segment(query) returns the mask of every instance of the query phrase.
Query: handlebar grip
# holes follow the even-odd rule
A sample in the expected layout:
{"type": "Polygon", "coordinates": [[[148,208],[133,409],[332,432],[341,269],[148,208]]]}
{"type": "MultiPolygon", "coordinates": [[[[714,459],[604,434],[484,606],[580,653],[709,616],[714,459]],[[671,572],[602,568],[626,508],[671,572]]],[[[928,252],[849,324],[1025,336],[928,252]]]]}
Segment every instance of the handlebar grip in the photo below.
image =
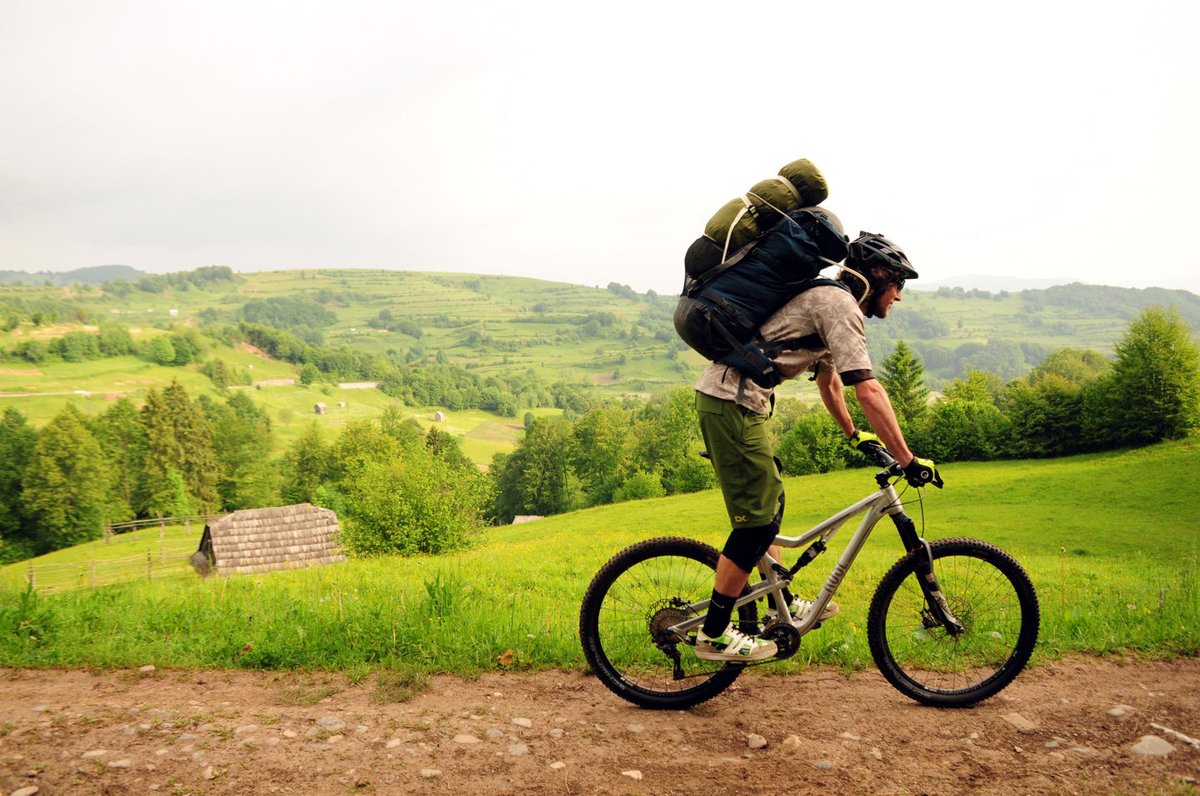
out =
{"type": "Polygon", "coordinates": [[[866,444],[859,448],[874,464],[885,469],[890,469],[894,466],[899,466],[897,461],[882,445],[866,444]]]}

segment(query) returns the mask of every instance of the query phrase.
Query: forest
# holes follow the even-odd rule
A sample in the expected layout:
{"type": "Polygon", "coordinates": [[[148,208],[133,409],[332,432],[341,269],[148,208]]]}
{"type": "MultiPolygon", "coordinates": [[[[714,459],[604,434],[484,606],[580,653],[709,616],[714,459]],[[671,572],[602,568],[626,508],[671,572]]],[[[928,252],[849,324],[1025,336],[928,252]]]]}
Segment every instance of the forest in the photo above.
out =
{"type": "MultiPolygon", "coordinates": [[[[308,501],[332,508],[348,520],[343,542],[355,555],[436,553],[470,544],[489,524],[506,523],[521,514],[548,515],[594,505],[698,491],[713,486],[711,469],[703,458],[690,387],[678,387],[659,397],[613,400],[579,391],[557,417],[525,416],[525,433],[513,452],[495,455],[486,473],[464,456],[456,438],[434,427],[426,431],[394,406],[375,419],[350,422],[329,439],[315,425],[280,456],[273,456],[272,420],[247,390],[227,390],[193,397],[178,381],[148,390],[140,407],[124,396],[90,418],[69,402],[42,429],[33,428],[19,410],[9,406],[0,418],[0,561],[10,562],[100,537],[107,525],[129,519],[212,514],[244,508],[308,501]]],[[[922,361],[903,340],[878,368],[913,451],[939,462],[1048,457],[1140,445],[1187,436],[1200,422],[1200,351],[1177,311],[1149,308],[1131,321],[1110,359],[1094,351],[1065,348],[1050,353],[1029,375],[1006,381],[987,371],[973,371],[935,396],[926,384],[922,361]]],[[[866,464],[822,410],[794,399],[779,401],[771,425],[785,473],[798,475],[866,464]]],[[[278,345],[275,355],[311,366],[302,344],[291,353],[283,347],[293,339],[250,325],[237,329],[263,345],[278,345]]],[[[357,370],[356,355],[348,355],[342,373],[377,373],[357,370]]],[[[433,374],[457,372],[435,362],[433,374]]],[[[848,390],[848,400],[861,425],[861,414],[848,390]]]]}

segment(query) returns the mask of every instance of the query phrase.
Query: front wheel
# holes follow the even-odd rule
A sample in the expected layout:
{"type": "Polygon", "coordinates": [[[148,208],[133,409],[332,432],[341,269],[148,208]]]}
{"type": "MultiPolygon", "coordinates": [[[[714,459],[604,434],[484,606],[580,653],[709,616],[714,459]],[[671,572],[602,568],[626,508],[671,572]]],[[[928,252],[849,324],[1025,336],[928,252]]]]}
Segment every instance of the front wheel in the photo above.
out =
{"type": "MultiPolygon", "coordinates": [[[[585,595],[580,614],[580,637],[587,662],[605,686],[621,697],[641,707],[659,709],[684,709],[708,700],[729,686],[742,671],[743,665],[701,660],[694,655],[694,639],[669,631],[670,626],[699,615],[691,606],[710,598],[719,551],[709,545],[686,538],[657,538],[638,543],[618,553],[597,572],[585,595]]],[[[739,609],[739,620],[744,624],[755,625],[755,610],[752,603],[739,609]]]]}
{"type": "Polygon", "coordinates": [[[885,678],[902,693],[922,703],[943,707],[966,707],[992,696],[1008,685],[1027,664],[1036,642],[1039,628],[1039,608],[1036,592],[1027,574],[1011,556],[991,544],[971,539],[947,539],[930,542],[934,573],[950,609],[963,627],[952,632],[937,620],[918,581],[916,567],[926,553],[919,549],[897,562],[883,578],[871,602],[867,625],[868,638],[873,658],[885,678]]]}

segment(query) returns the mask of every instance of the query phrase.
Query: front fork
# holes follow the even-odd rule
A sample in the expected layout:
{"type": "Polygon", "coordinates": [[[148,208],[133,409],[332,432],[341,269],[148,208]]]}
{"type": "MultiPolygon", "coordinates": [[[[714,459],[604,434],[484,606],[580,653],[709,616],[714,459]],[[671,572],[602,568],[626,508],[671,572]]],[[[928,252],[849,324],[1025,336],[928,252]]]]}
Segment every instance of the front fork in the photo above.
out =
{"type": "Polygon", "coordinates": [[[953,614],[936,578],[933,567],[932,551],[928,543],[918,535],[913,520],[900,511],[891,516],[906,550],[910,552],[923,551],[923,555],[917,555],[914,567],[920,587],[925,595],[927,608],[932,626],[943,626],[952,637],[965,632],[965,627],[957,617],[953,614]]]}

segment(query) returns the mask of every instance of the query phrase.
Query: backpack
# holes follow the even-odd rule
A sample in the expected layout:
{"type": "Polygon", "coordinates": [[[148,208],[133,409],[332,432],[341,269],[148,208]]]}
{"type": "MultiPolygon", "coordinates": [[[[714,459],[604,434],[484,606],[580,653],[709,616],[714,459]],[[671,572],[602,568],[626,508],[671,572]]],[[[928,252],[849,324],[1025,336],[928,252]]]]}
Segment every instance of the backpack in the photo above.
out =
{"type": "MultiPolygon", "coordinates": [[[[691,348],[713,362],[729,365],[765,388],[772,388],[782,381],[771,360],[782,351],[822,346],[819,334],[767,344],[757,338],[760,325],[795,295],[820,284],[841,285],[833,280],[820,278],[820,270],[847,257],[848,241],[835,216],[819,207],[806,207],[783,213],[774,225],[718,263],[694,274],[687,266],[684,288],[673,317],[676,332],[691,348]]],[[[695,265],[694,251],[712,250],[713,241],[705,235],[688,249],[695,265]]]]}
{"type": "Polygon", "coordinates": [[[703,236],[694,243],[685,257],[685,269],[693,279],[729,260],[732,255],[752,243],[782,220],[783,216],[798,209],[820,205],[828,196],[827,184],[823,176],[811,161],[801,158],[779,169],[778,175],[758,182],[745,194],[726,203],[706,223],[703,236]]]}

